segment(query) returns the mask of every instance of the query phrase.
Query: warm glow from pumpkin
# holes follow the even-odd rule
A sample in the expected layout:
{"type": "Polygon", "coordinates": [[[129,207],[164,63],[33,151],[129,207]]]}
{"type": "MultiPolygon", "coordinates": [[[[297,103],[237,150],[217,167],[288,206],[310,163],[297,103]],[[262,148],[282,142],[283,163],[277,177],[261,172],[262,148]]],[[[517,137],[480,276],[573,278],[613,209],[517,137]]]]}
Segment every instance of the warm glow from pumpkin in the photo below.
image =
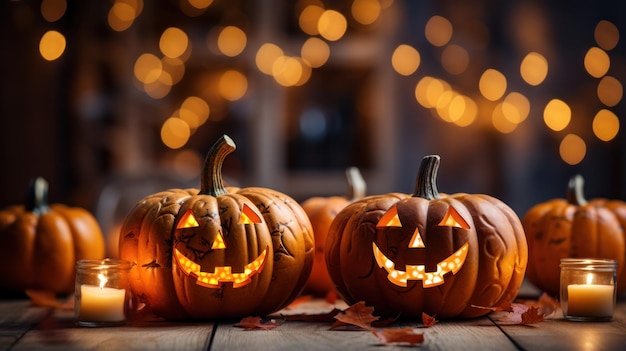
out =
{"type": "Polygon", "coordinates": [[[223,283],[233,283],[233,287],[236,288],[244,286],[251,282],[251,278],[262,271],[266,261],[267,254],[269,246],[254,260],[244,266],[244,271],[240,273],[232,273],[232,266],[215,267],[213,272],[202,272],[200,265],[185,257],[178,249],[174,248],[174,257],[178,267],[187,275],[196,278],[196,284],[204,287],[216,289],[221,287],[223,283]]]}
{"type": "Polygon", "coordinates": [[[345,33],[347,29],[347,21],[343,14],[337,11],[333,10],[325,10],[321,15],[318,20],[317,27],[320,35],[325,39],[331,41],[336,41],[342,38],[345,33]]]}
{"type": "Polygon", "coordinates": [[[567,127],[571,119],[571,109],[566,103],[561,100],[557,99],[552,99],[546,106],[543,113],[544,119],[545,124],[551,129],[555,131],[561,131],[567,127]]]}
{"type": "Polygon", "coordinates": [[[377,228],[392,227],[402,227],[397,211],[397,207],[393,206],[384,214],[378,222],[376,226],[377,228]]]}
{"type": "Polygon", "coordinates": [[[535,52],[531,52],[524,57],[520,66],[520,73],[524,81],[530,85],[535,86],[539,85],[544,81],[547,75],[548,71],[548,62],[545,57],[540,54],[535,52]]]}
{"type": "Polygon", "coordinates": [[[613,23],[606,20],[601,20],[596,26],[594,33],[594,37],[597,43],[602,49],[607,50],[611,50],[616,47],[619,40],[619,31],[617,27],[613,23]]]}
{"type": "Polygon", "coordinates": [[[425,29],[425,34],[427,41],[434,46],[441,47],[447,44],[450,40],[452,36],[453,30],[452,25],[449,20],[441,16],[435,15],[430,18],[426,24],[425,29]]]}
{"type": "Polygon", "coordinates": [[[425,245],[421,236],[418,229],[416,228],[412,237],[409,243],[409,248],[425,248],[425,245]]]}
{"type": "Polygon", "coordinates": [[[394,51],[391,58],[392,66],[396,72],[404,76],[408,76],[414,73],[418,68],[420,64],[420,55],[418,51],[411,46],[404,44],[400,44],[394,51]]]}
{"type": "Polygon", "coordinates": [[[423,288],[429,288],[444,284],[444,275],[450,272],[456,274],[462,267],[466,259],[468,251],[469,243],[465,243],[462,247],[446,258],[437,264],[437,270],[434,272],[425,272],[425,265],[406,265],[405,271],[395,270],[395,263],[384,255],[374,242],[372,243],[374,256],[379,267],[385,269],[388,273],[387,279],[396,286],[406,287],[409,280],[421,280],[423,288]]]}
{"type": "Polygon", "coordinates": [[[470,229],[469,225],[457,211],[453,207],[449,207],[445,216],[438,225],[443,226],[455,227],[465,229],[470,229]]]}
{"type": "Polygon", "coordinates": [[[199,224],[196,219],[191,209],[189,209],[181,218],[178,223],[176,227],[176,229],[188,228],[199,227],[199,224]]]}
{"type": "Polygon", "coordinates": [[[240,216],[240,219],[239,224],[255,224],[262,223],[262,220],[260,216],[251,208],[246,204],[243,204],[242,212],[240,216]]]}
{"type": "Polygon", "coordinates": [[[66,46],[66,40],[63,34],[62,34],[57,31],[52,30],[45,33],[42,37],[39,44],[39,51],[41,55],[45,60],[49,61],[53,61],[57,59],[64,53],[66,46]]]}
{"type": "Polygon", "coordinates": [[[598,84],[597,90],[597,94],[600,101],[605,105],[609,107],[612,107],[616,105],[621,101],[623,94],[623,89],[622,85],[619,80],[611,76],[604,76],[598,84]]]}
{"type": "Polygon", "coordinates": [[[218,36],[217,43],[219,50],[225,55],[229,57],[234,57],[238,55],[245,49],[247,42],[247,37],[244,31],[237,27],[233,26],[228,26],[223,28],[220,32],[218,36]]]}
{"type": "Polygon", "coordinates": [[[610,59],[607,53],[601,49],[597,47],[593,47],[589,49],[584,58],[584,66],[586,70],[591,76],[595,78],[599,78],[603,76],[608,72],[610,65],[610,59]]]}

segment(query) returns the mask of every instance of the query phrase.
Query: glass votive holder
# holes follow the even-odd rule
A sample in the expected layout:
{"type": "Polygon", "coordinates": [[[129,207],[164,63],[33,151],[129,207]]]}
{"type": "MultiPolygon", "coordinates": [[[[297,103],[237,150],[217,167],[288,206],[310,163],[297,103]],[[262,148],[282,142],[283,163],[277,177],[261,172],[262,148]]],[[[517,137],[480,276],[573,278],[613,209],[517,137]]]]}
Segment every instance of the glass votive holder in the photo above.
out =
{"type": "Polygon", "coordinates": [[[132,267],[130,261],[111,259],[102,259],[98,260],[79,260],[76,264],[75,297],[74,313],[77,324],[84,326],[94,327],[117,326],[125,324],[126,316],[129,311],[131,299],[129,280],[129,272],[132,267]]]}
{"type": "Polygon", "coordinates": [[[560,301],[564,317],[569,320],[580,321],[611,321],[614,312],[616,297],[616,275],[617,261],[609,259],[562,258],[560,266],[560,301]]]}

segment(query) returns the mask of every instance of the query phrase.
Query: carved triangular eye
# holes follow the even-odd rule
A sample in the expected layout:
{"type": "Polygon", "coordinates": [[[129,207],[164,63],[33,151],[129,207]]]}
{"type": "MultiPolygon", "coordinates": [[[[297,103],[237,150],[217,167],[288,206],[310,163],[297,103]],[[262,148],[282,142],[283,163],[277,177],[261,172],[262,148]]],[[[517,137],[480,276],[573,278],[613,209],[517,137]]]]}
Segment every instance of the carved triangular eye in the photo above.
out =
{"type": "Polygon", "coordinates": [[[418,229],[416,228],[410,242],[409,243],[409,248],[425,248],[425,245],[421,236],[418,229]]]}
{"type": "Polygon", "coordinates": [[[466,229],[470,229],[469,224],[462,217],[453,207],[449,207],[447,213],[439,224],[439,226],[443,226],[456,227],[466,229]]]}
{"type": "Polygon", "coordinates": [[[262,223],[261,217],[251,208],[248,205],[244,203],[240,217],[239,224],[249,224],[262,223]]]}
{"type": "Polygon", "coordinates": [[[199,224],[195,218],[191,209],[189,209],[183,216],[179,222],[178,223],[176,229],[187,228],[195,227],[199,227],[199,224]]]}
{"type": "Polygon", "coordinates": [[[379,221],[376,226],[377,228],[390,227],[402,227],[400,220],[398,215],[396,206],[394,206],[388,210],[379,221]]]}
{"type": "Polygon", "coordinates": [[[215,239],[212,244],[211,249],[225,249],[226,247],[221,231],[217,233],[215,239]]]}

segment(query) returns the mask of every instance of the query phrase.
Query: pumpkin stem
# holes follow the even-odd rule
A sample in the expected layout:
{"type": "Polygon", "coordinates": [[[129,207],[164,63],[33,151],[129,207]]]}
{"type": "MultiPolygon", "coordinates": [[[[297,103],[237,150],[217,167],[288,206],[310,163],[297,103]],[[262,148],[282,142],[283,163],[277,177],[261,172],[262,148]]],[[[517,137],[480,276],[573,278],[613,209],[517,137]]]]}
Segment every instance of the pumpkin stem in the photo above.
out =
{"type": "Polygon", "coordinates": [[[232,153],[236,148],[234,141],[226,135],[224,135],[216,141],[208,152],[204,162],[203,169],[201,176],[201,188],[198,194],[214,196],[214,197],[228,193],[224,185],[222,177],[222,167],[224,160],[228,154],[232,153]]]}
{"type": "Polygon", "coordinates": [[[575,205],[580,206],[587,204],[587,201],[584,196],[583,192],[584,180],[581,175],[575,175],[571,177],[568,183],[567,194],[567,199],[568,203],[575,205]]]}
{"type": "Polygon", "coordinates": [[[48,202],[48,183],[45,179],[41,177],[37,177],[31,181],[28,189],[26,202],[25,206],[27,212],[32,212],[38,215],[44,214],[49,211],[48,202]]]}
{"type": "Polygon", "coordinates": [[[347,198],[352,201],[359,199],[364,197],[366,193],[366,183],[358,167],[350,167],[346,169],[346,175],[348,186],[348,193],[347,198]]]}
{"type": "Polygon", "coordinates": [[[430,155],[424,157],[420,165],[416,182],[415,191],[413,195],[415,197],[420,197],[428,200],[432,200],[440,198],[437,188],[436,183],[437,172],[440,164],[440,155],[430,155]]]}

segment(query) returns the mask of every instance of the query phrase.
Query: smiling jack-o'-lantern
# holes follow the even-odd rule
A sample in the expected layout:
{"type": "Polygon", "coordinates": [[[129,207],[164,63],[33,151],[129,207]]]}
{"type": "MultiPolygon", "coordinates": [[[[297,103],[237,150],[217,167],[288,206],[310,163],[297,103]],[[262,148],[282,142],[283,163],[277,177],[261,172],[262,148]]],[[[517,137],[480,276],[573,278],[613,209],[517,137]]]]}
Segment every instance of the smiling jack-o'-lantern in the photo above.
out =
{"type": "Polygon", "coordinates": [[[440,195],[435,185],[440,156],[426,156],[421,164],[414,195],[393,193],[366,197],[344,208],[331,224],[326,243],[326,259],[329,272],[341,296],[350,304],[363,301],[382,315],[402,315],[420,319],[422,312],[442,318],[473,318],[490,312],[473,306],[493,306],[514,300],[521,285],[527,262],[527,246],[520,220],[511,208],[496,198],[482,194],[468,194],[440,195]]]}
{"type": "Polygon", "coordinates": [[[301,292],[311,270],[314,252],[314,239],[310,221],[296,201],[277,191],[265,188],[244,188],[224,187],[221,175],[221,167],[226,156],[235,150],[234,142],[226,135],[216,142],[207,155],[201,179],[201,189],[173,189],[148,196],[139,202],[127,216],[120,234],[120,257],[136,264],[130,273],[132,292],[156,314],[169,319],[241,318],[250,315],[265,315],[285,307],[301,292]]]}

